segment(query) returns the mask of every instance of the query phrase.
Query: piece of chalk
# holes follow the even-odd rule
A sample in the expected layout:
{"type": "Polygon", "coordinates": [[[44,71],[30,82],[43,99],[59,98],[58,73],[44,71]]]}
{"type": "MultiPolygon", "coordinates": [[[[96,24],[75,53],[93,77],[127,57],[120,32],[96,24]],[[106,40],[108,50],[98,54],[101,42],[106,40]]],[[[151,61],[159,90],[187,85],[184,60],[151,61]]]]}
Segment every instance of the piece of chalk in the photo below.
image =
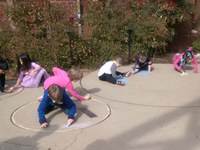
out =
{"type": "Polygon", "coordinates": [[[188,73],[183,73],[185,72],[181,73],[182,77],[184,75],[188,75],[188,73]]]}
{"type": "Polygon", "coordinates": [[[67,128],[72,124],[68,123],[62,126],[63,128],[67,128]]]}
{"type": "Polygon", "coordinates": [[[67,123],[66,127],[69,127],[71,124],[72,123],[67,123]]]}

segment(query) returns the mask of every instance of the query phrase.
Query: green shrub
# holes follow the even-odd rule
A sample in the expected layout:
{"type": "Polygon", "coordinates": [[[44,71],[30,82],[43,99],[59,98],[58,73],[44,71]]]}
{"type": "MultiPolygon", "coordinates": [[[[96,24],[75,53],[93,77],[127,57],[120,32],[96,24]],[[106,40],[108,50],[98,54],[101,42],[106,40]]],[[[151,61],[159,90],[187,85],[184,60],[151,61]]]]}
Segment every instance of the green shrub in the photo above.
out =
{"type": "Polygon", "coordinates": [[[128,36],[127,30],[130,29],[134,32],[132,32],[131,42],[132,46],[131,51],[131,56],[134,57],[141,51],[146,51],[153,50],[155,54],[155,52],[160,53],[164,52],[167,42],[172,41],[174,34],[174,30],[173,26],[177,21],[180,22],[190,19],[192,12],[193,7],[185,0],[181,0],[174,4],[169,3],[165,0],[144,0],[140,1],[136,0],[120,1],[116,2],[111,0],[105,0],[101,1],[91,1],[89,5],[89,11],[84,17],[85,26],[89,29],[89,38],[91,38],[100,46],[99,48],[101,53],[102,59],[106,59],[114,56],[119,54],[123,55],[127,55],[128,43],[128,36]]]}
{"type": "Polygon", "coordinates": [[[120,55],[127,60],[130,53],[131,59],[134,59],[140,51],[146,51],[152,54],[164,52],[167,42],[172,40],[174,35],[174,29],[173,25],[177,22],[181,22],[190,18],[192,7],[186,0],[177,0],[176,7],[172,4],[168,4],[166,0],[126,0],[112,1],[114,0],[89,1],[88,7],[88,11],[82,18],[84,34],[80,38],[77,32],[77,28],[72,25],[69,18],[69,10],[66,6],[57,4],[58,3],[51,4],[49,0],[44,0],[42,4],[41,1],[29,1],[19,2],[13,1],[12,5],[6,7],[0,11],[5,14],[3,22],[0,17],[0,50],[1,56],[8,59],[11,67],[14,71],[16,67],[16,56],[22,52],[26,51],[30,54],[31,58],[49,71],[50,71],[54,65],[62,68],[69,68],[73,65],[90,68],[94,68],[98,67],[104,62],[120,55]]]}
{"type": "Polygon", "coordinates": [[[195,51],[195,52],[200,53],[200,39],[197,40],[193,42],[193,47],[195,51]]]}
{"type": "Polygon", "coordinates": [[[0,47],[1,57],[8,58],[11,65],[11,69],[16,70],[16,58],[20,53],[25,51],[29,53],[32,59],[44,67],[50,72],[53,66],[58,66],[62,68],[69,68],[73,65],[84,67],[88,67],[92,68],[98,65],[99,52],[95,51],[100,47],[92,40],[85,40],[79,37],[75,28],[71,24],[69,20],[68,8],[62,5],[56,4],[51,4],[48,0],[44,0],[44,3],[36,2],[31,1],[27,2],[16,2],[12,5],[3,11],[6,15],[6,24],[0,27],[0,47]],[[6,54],[10,54],[7,57],[6,54]]]}

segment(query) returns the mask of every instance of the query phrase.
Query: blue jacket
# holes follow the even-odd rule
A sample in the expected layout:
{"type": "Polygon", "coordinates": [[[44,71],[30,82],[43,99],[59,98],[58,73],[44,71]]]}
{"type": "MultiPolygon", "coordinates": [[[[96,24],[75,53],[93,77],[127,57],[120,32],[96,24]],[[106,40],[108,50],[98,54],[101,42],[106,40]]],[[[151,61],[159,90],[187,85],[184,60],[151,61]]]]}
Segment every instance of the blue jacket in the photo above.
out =
{"type": "Polygon", "coordinates": [[[70,119],[74,119],[74,116],[76,112],[76,106],[75,104],[67,94],[65,90],[66,89],[62,89],[63,96],[62,100],[58,103],[56,103],[50,98],[48,94],[48,90],[45,90],[44,93],[42,100],[40,103],[40,104],[37,111],[38,111],[39,123],[42,124],[46,122],[47,122],[46,119],[45,114],[52,110],[55,107],[53,106],[58,106],[62,109],[64,110],[68,109],[69,110],[68,117],[70,119]]]}

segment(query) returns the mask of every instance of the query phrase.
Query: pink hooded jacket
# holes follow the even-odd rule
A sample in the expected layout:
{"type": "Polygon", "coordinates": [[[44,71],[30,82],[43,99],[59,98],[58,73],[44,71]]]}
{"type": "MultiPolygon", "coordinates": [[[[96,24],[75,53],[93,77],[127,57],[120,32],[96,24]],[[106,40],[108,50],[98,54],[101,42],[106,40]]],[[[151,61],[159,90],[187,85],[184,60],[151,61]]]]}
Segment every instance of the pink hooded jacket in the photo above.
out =
{"type": "MultiPolygon", "coordinates": [[[[183,70],[183,68],[177,64],[181,61],[182,58],[183,60],[183,55],[186,53],[184,52],[179,55],[178,56],[174,61],[173,59],[174,63],[173,61],[173,66],[174,66],[176,70],[181,71],[179,70],[183,70]]],[[[191,51],[193,59],[194,69],[193,70],[195,73],[198,72],[198,63],[196,57],[193,52],[192,49],[192,47],[189,47],[187,51],[191,51]]]]}
{"type": "Polygon", "coordinates": [[[53,70],[54,76],[51,76],[45,80],[44,84],[44,88],[45,90],[50,86],[53,84],[57,84],[58,85],[61,87],[65,88],[71,95],[79,100],[83,100],[84,98],[85,97],[78,94],[77,93],[74,88],[70,79],[70,77],[69,77],[67,72],[56,67],[53,67],[52,72],[53,70]]]}

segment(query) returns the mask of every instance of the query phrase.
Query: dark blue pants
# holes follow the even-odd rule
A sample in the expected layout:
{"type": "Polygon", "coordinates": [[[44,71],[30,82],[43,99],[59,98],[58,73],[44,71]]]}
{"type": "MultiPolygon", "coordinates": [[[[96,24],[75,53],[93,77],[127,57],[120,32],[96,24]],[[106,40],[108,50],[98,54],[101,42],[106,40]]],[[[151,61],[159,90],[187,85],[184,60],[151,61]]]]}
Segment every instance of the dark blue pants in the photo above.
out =
{"type": "Polygon", "coordinates": [[[4,91],[5,83],[5,74],[0,74],[0,91],[3,92],[4,91]]]}
{"type": "MultiPolygon", "coordinates": [[[[113,77],[112,74],[108,74],[104,73],[103,75],[99,76],[99,79],[103,81],[107,81],[111,83],[116,84],[116,78],[113,77]]],[[[125,74],[126,73],[122,73],[117,71],[116,73],[117,75],[121,75],[124,76],[125,74]]]]}

